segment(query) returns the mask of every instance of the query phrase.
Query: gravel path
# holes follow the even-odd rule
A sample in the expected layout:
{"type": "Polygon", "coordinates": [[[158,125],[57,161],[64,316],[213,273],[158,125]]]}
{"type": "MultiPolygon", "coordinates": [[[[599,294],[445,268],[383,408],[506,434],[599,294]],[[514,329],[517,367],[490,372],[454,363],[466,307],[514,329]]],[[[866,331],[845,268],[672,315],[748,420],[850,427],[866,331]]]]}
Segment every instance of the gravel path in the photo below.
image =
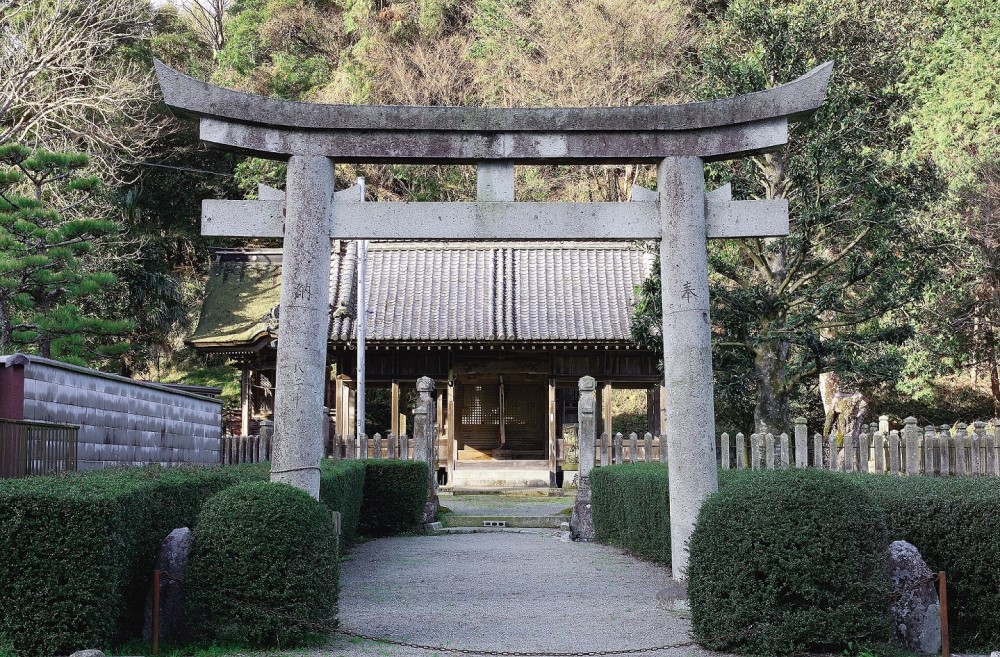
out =
{"type": "MultiPolygon", "coordinates": [[[[535,530],[497,532],[380,539],[357,546],[343,566],[340,617],[342,627],[368,634],[423,644],[488,650],[553,651],[585,651],[658,646],[688,641],[689,624],[685,613],[658,607],[656,593],[671,584],[669,570],[631,558],[617,549],[594,544],[563,542],[558,531],[535,530]]],[[[332,657],[443,657],[443,653],[378,644],[337,636],[329,647],[311,654],[332,657]]],[[[693,647],[684,647],[655,654],[704,656],[715,654],[693,647]]]]}

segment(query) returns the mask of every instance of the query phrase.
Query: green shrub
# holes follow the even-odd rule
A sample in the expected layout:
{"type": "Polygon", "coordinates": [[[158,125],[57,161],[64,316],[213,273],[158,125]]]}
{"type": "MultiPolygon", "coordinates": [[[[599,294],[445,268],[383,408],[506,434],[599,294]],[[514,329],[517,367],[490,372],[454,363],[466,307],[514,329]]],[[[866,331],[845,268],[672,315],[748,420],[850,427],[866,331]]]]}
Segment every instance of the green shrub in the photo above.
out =
{"type": "Polygon", "coordinates": [[[872,497],[848,478],[827,471],[791,470],[744,473],[730,480],[702,506],[690,544],[688,588],[694,638],[710,649],[765,655],[786,654],[811,650],[841,650],[851,641],[886,639],[891,625],[887,616],[888,582],[883,570],[887,543],[883,512],[872,497]]]}
{"type": "Polygon", "coordinates": [[[266,476],[245,468],[144,468],[121,468],[63,476],[41,477],[0,481],[0,645],[8,644],[21,656],[69,654],[81,648],[109,646],[122,639],[139,634],[150,576],[161,541],[173,528],[192,525],[204,500],[242,478],[266,476]]]}
{"type": "Polygon", "coordinates": [[[428,498],[428,468],[426,463],[417,461],[381,460],[365,460],[364,496],[358,533],[368,536],[380,537],[415,531],[421,528],[423,514],[428,498]]]}
{"type": "Polygon", "coordinates": [[[215,495],[206,502],[197,520],[186,580],[187,609],[191,627],[197,637],[242,645],[285,647],[301,643],[322,633],[320,626],[332,627],[336,622],[338,582],[337,537],[330,510],[304,492],[284,484],[254,482],[233,486],[215,495]]]}
{"type": "Polygon", "coordinates": [[[916,546],[932,571],[947,571],[948,580],[949,628],[953,646],[967,651],[993,649],[1000,645],[1000,556],[1000,479],[988,477],[934,478],[875,475],[858,475],[853,478],[870,492],[886,513],[889,540],[905,540],[916,546]]]}
{"type": "Polygon", "coordinates": [[[638,556],[668,565],[671,561],[670,527],[667,466],[656,463],[637,463],[606,466],[591,470],[592,509],[596,541],[618,546],[638,556]]]}
{"type": "Polygon", "coordinates": [[[332,461],[324,460],[321,474],[320,501],[330,509],[341,513],[341,548],[347,547],[354,544],[360,517],[364,492],[365,465],[359,461],[332,461]]]}

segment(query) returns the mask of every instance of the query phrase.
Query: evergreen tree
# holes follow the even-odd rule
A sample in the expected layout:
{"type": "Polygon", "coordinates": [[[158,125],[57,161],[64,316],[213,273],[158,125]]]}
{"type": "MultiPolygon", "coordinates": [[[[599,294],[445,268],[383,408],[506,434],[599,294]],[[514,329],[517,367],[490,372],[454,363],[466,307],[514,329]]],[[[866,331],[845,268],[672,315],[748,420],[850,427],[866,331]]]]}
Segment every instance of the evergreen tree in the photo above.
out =
{"type": "MultiPolygon", "coordinates": [[[[893,379],[901,369],[897,347],[911,332],[909,321],[894,312],[918,298],[936,272],[934,240],[912,217],[940,192],[939,179],[928,165],[902,158],[909,134],[899,120],[910,100],[896,85],[914,31],[906,10],[891,0],[868,2],[861,0],[734,0],[706,24],[700,58],[704,74],[703,96],[724,97],[758,90],[794,79],[825,60],[835,60],[835,69],[823,107],[792,130],[787,149],[715,167],[709,176],[713,185],[732,181],[735,198],[788,199],[792,232],[788,238],[741,240],[713,243],[710,250],[717,378],[723,399],[716,407],[743,409],[744,420],[751,409],[756,430],[783,431],[788,428],[793,397],[820,384],[828,422],[840,399],[853,398],[857,407],[865,402],[849,391],[893,379]]],[[[659,279],[645,285],[635,324],[635,337],[653,347],[659,343],[659,279]]]]}
{"type": "Polygon", "coordinates": [[[19,145],[5,145],[0,148],[0,354],[20,350],[83,365],[107,358],[123,351],[128,346],[115,339],[130,328],[131,322],[103,318],[99,309],[101,293],[115,282],[114,275],[86,267],[97,244],[114,236],[119,230],[115,221],[79,216],[80,209],[97,188],[98,178],[79,174],[90,162],[85,154],[32,150],[19,145]]]}

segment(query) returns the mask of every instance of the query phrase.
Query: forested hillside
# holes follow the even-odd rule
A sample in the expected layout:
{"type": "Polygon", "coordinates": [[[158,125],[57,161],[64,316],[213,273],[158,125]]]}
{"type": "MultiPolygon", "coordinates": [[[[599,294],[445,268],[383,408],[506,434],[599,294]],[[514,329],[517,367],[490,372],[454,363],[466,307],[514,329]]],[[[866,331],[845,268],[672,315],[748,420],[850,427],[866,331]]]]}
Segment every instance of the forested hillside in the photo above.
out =
{"type": "MultiPolygon", "coordinates": [[[[819,113],[795,127],[787,150],[709,169],[711,186],[732,183],[735,198],[788,199],[793,230],[787,239],[713,241],[710,250],[719,428],[784,428],[795,414],[915,413],[930,421],[995,413],[1000,402],[997,347],[1000,298],[1000,18],[993,0],[318,0],[189,0],[152,7],[147,0],[0,0],[0,352],[33,351],[148,378],[225,364],[198,359],[182,347],[199,309],[209,245],[198,233],[201,199],[254,197],[257,182],[283,186],[283,165],[204,149],[190,123],[173,119],[160,104],[152,73],[152,58],[214,84],[279,98],[332,103],[528,106],[667,104],[751,92],[792,80],[828,59],[836,63],[828,100],[819,113]]],[[[633,184],[653,186],[653,166],[517,167],[519,200],[625,200],[633,184]]],[[[474,167],[337,165],[341,186],[364,174],[372,200],[473,200],[474,167]]],[[[659,283],[654,277],[643,288],[635,319],[635,340],[658,345],[659,283]]]]}

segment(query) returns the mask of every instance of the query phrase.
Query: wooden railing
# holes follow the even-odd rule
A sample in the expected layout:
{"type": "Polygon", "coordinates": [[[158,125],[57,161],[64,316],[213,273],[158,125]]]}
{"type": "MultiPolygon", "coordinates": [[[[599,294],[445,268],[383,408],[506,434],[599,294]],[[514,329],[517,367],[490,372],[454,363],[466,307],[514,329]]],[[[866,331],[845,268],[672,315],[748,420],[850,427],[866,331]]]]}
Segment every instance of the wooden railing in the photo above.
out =
{"type": "Polygon", "coordinates": [[[370,437],[365,435],[360,437],[353,435],[343,436],[334,434],[330,438],[327,445],[327,456],[331,458],[351,460],[355,459],[378,458],[409,460],[415,459],[415,449],[414,440],[405,434],[394,436],[390,430],[385,434],[377,433],[370,437]]]}
{"type": "Polygon", "coordinates": [[[62,472],[75,471],[77,466],[77,426],[28,421],[0,420],[0,478],[17,478],[34,475],[54,474],[62,472]]]}

